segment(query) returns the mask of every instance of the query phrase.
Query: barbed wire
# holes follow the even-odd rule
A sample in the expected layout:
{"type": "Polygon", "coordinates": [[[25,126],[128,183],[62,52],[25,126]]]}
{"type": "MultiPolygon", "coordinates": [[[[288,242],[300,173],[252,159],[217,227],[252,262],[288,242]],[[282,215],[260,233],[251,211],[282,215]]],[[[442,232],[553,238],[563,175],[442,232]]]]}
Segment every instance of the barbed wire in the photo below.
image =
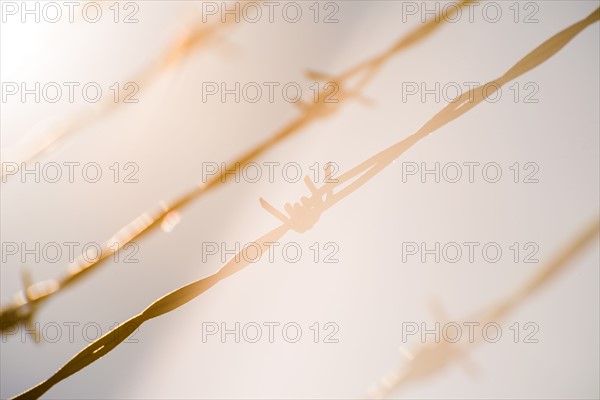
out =
{"type": "MultiPolygon", "coordinates": [[[[127,81],[143,87],[154,81],[163,73],[190,55],[195,49],[206,48],[220,40],[219,36],[226,28],[230,28],[236,21],[229,15],[220,22],[205,24],[200,17],[190,23],[154,61],[131,76],[127,81]]],[[[57,149],[62,142],[67,138],[114,112],[122,102],[116,102],[109,97],[101,100],[92,107],[78,112],[73,116],[64,118],[54,123],[44,132],[39,137],[32,139],[21,145],[15,145],[15,154],[10,157],[17,165],[15,172],[19,170],[23,164],[27,164],[57,149]]],[[[4,164],[0,171],[0,183],[7,181],[10,175],[6,175],[4,164]]],[[[246,2],[251,0],[240,0],[246,2]]]]}
{"type": "MultiPolygon", "coordinates": [[[[386,398],[404,386],[429,378],[442,371],[445,367],[454,362],[462,362],[467,368],[472,368],[467,357],[467,351],[481,342],[481,336],[477,336],[468,344],[453,343],[445,340],[432,344],[422,345],[413,352],[400,348],[409,361],[408,365],[398,367],[384,376],[369,391],[366,398],[375,399],[386,398]]],[[[600,232],[600,218],[595,218],[593,222],[587,226],[567,245],[517,291],[496,304],[487,311],[463,320],[471,325],[484,326],[489,323],[493,323],[503,319],[509,313],[539,290],[559,273],[568,267],[574,257],[587,247],[600,232]]]]}
{"type": "MultiPolygon", "coordinates": [[[[450,104],[428,121],[414,134],[372,157],[344,174],[335,182],[328,182],[319,188],[306,176],[305,182],[311,194],[293,205],[286,204],[287,216],[261,198],[261,203],[265,209],[283,223],[245,247],[214,273],[177,289],[155,301],[143,311],[107,333],[88,345],[49,378],[19,395],[13,399],[37,399],[56,384],[101,358],[116,347],[145,322],[176,309],[197,297],[222,280],[238,272],[250,264],[251,257],[242,257],[251,246],[256,252],[256,244],[261,249],[260,255],[269,250],[271,245],[290,230],[303,232],[312,227],[318,220],[323,212],[366,183],[394,159],[418,142],[422,138],[445,125],[472,108],[459,101],[464,95],[456,98],[456,104],[450,104]],[[351,180],[350,184],[335,193],[335,189],[351,180]]],[[[558,33],[526,55],[495,82],[504,84],[508,82],[508,77],[515,78],[543,63],[573,39],[579,32],[600,19],[600,7],[592,14],[558,33]]],[[[478,100],[475,104],[478,104],[489,95],[482,85],[471,90],[478,100]]],[[[545,280],[547,273],[527,287],[536,288],[545,280]]],[[[552,270],[559,268],[555,266],[552,270]]]]}
{"type": "MultiPolygon", "coordinates": [[[[16,294],[12,303],[4,306],[0,310],[0,328],[2,332],[12,329],[16,326],[23,324],[31,326],[31,321],[37,309],[47,300],[94,270],[135,239],[139,239],[160,226],[179,210],[196,200],[211,190],[227,182],[226,175],[237,176],[243,168],[265,152],[285,139],[296,133],[314,121],[330,117],[338,110],[345,101],[356,98],[361,99],[360,91],[367,85],[387,60],[423,40],[435,31],[442,21],[449,20],[459,8],[453,7],[430,20],[393,44],[389,49],[352,67],[337,77],[331,77],[315,72],[308,72],[307,76],[323,79],[329,79],[338,84],[339,89],[337,102],[326,102],[327,89],[323,87],[318,94],[318,101],[301,103],[299,107],[301,114],[269,138],[263,141],[230,163],[240,167],[233,170],[219,168],[213,177],[206,182],[199,184],[169,204],[161,202],[155,207],[145,212],[119,230],[107,241],[99,253],[99,258],[91,260],[83,255],[67,266],[64,276],[31,284],[24,282],[24,290],[16,294]],[[362,78],[349,90],[346,83],[357,77],[362,78]]],[[[474,0],[463,0],[457,5],[463,7],[474,0]]]]}

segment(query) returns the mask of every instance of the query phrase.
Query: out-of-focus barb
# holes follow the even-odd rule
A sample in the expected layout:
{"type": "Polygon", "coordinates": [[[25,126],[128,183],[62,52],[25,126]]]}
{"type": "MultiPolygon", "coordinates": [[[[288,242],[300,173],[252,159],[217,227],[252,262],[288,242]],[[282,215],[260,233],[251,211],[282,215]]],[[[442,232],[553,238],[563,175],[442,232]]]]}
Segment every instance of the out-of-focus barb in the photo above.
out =
{"type": "MultiPolygon", "coordinates": [[[[312,182],[305,180],[314,198],[319,200],[307,201],[303,204],[315,205],[315,209],[305,215],[305,208],[296,209],[292,207],[289,219],[278,211],[273,214],[277,217],[283,217],[284,223],[250,244],[258,243],[262,250],[268,250],[275,240],[283,236],[294,226],[301,230],[309,227],[310,223],[316,222],[315,216],[336,203],[366,183],[393,160],[428,134],[432,132],[424,128],[446,111],[446,107],[413,135],[381,152],[347,172],[333,182],[325,183],[320,189],[316,189],[312,182]],[[295,225],[291,222],[294,216],[300,216],[302,221],[295,225]],[[348,185],[334,193],[334,189],[345,184],[348,185]],[[320,197],[326,194],[326,202],[320,197]]],[[[138,327],[145,321],[169,312],[192,300],[225,278],[238,272],[249,264],[246,258],[235,256],[219,269],[216,273],[177,289],[156,301],[140,314],[127,321],[118,328],[126,325],[138,327]]],[[[51,377],[14,398],[17,399],[34,399],[39,397],[57,383],[61,381],[95,361],[116,347],[124,338],[119,337],[119,341],[106,339],[114,333],[114,329],[90,344],[51,377]]],[[[588,17],[562,31],[527,55],[524,60],[529,59],[531,54],[539,54],[539,49],[549,42],[560,44],[559,50],[579,32],[599,18],[592,19],[588,17]],[[574,34],[573,27],[577,27],[574,34]]],[[[598,220],[592,228],[576,242],[576,249],[566,252],[561,262],[565,262],[598,233],[598,220]]],[[[446,361],[438,364],[427,362],[414,365],[419,367],[413,376],[421,377],[431,374],[431,367],[437,365],[445,365],[446,361]]],[[[448,358],[455,353],[443,346],[442,351],[448,358]]],[[[536,66],[546,61],[549,57],[542,57],[531,65],[536,66]]],[[[426,350],[421,354],[435,354],[436,350],[426,350]]],[[[265,208],[270,212],[276,209],[268,204],[265,208]]],[[[538,281],[544,281],[547,274],[542,274],[538,281]]],[[[558,270],[557,264],[551,264],[552,270],[558,270]]],[[[443,125],[457,117],[447,119],[443,125]]],[[[538,287],[539,282],[531,286],[538,287]]],[[[248,245],[241,251],[243,252],[247,249],[248,245]]],[[[527,72],[520,69],[520,73],[527,72]]]]}
{"type": "MultiPolygon", "coordinates": [[[[116,234],[121,239],[107,241],[108,245],[102,248],[102,257],[91,262],[80,259],[67,267],[67,273],[60,278],[39,283],[48,286],[48,290],[29,301],[23,299],[22,294],[17,294],[17,300],[0,309],[0,321],[6,321],[1,325],[3,330],[10,330],[33,315],[32,306],[38,307],[48,299],[107,261],[114,252],[121,250],[132,241],[140,238],[159,227],[169,227],[169,216],[196,200],[211,190],[227,182],[227,175],[236,174],[266,151],[304,128],[316,120],[332,117],[344,102],[353,99],[370,103],[359,94],[363,88],[375,75],[387,60],[413,45],[418,43],[437,29],[447,19],[437,15],[382,53],[356,65],[340,75],[336,78],[314,72],[308,72],[309,76],[327,80],[338,85],[337,101],[327,101],[330,94],[329,88],[323,87],[318,94],[318,101],[302,103],[299,107],[301,111],[297,117],[268,138],[241,155],[228,165],[240,165],[236,172],[220,169],[208,182],[199,184],[170,203],[160,202],[157,208],[146,212],[128,224],[116,234]],[[357,77],[361,77],[360,82],[350,89],[348,82],[357,77]],[[116,249],[114,243],[119,244],[116,249]]],[[[199,28],[185,34],[156,65],[150,67],[148,71],[161,70],[178,60],[198,44],[206,42],[208,35],[216,35],[217,29],[199,28]]],[[[461,8],[470,1],[463,0],[458,4],[461,8]]],[[[153,76],[155,72],[145,72],[143,76],[153,76]]],[[[456,12],[451,7],[449,12],[456,12]]]]}
{"type": "MultiPolygon", "coordinates": [[[[6,149],[2,159],[13,162],[20,168],[22,164],[28,164],[53,151],[69,137],[109,115],[124,103],[115,101],[109,96],[90,107],[75,114],[46,125],[36,137],[6,149]]],[[[182,61],[196,50],[209,48],[220,41],[225,30],[231,27],[236,23],[234,18],[228,18],[221,22],[204,23],[199,15],[190,25],[184,28],[182,32],[153,62],[128,78],[127,82],[133,82],[139,87],[146,87],[156,80],[162,74],[182,61]]],[[[0,171],[0,182],[6,182],[16,171],[7,171],[4,166],[0,171]]]]}
{"type": "MultiPolygon", "coordinates": [[[[451,364],[458,362],[467,367],[468,371],[472,373],[474,369],[466,356],[468,350],[482,341],[474,339],[472,343],[452,343],[445,340],[435,343],[422,344],[413,354],[405,351],[408,355],[408,362],[401,367],[392,371],[383,377],[368,393],[368,398],[385,398],[398,391],[406,386],[432,377],[451,364]]],[[[600,216],[581,231],[553,258],[528,281],[511,295],[489,308],[489,310],[463,320],[472,325],[476,320],[477,326],[484,326],[488,323],[500,321],[509,313],[518,307],[531,296],[539,291],[543,286],[556,277],[558,273],[572,265],[572,260],[597,238],[600,232],[600,216]]],[[[482,335],[477,335],[478,339],[482,335]]]]}

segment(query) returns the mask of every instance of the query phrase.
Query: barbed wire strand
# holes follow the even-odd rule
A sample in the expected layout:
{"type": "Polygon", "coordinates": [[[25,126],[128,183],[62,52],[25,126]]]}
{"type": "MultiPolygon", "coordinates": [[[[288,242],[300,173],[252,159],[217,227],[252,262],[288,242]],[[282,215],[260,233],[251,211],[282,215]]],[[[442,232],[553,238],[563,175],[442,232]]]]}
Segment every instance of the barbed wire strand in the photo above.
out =
{"type": "MultiPolygon", "coordinates": [[[[326,103],[327,89],[322,89],[318,97],[319,101],[311,103],[304,103],[300,106],[301,114],[273,135],[230,163],[240,167],[232,170],[220,168],[206,183],[200,183],[171,203],[160,202],[158,206],[145,212],[115,233],[102,248],[97,259],[90,260],[81,255],[72,263],[67,266],[64,276],[54,279],[41,281],[31,285],[26,284],[25,289],[14,296],[13,302],[0,308],[0,328],[2,332],[10,331],[22,324],[29,324],[36,310],[47,300],[93,271],[134,240],[141,238],[158,227],[176,212],[218,186],[227,182],[226,177],[238,175],[243,168],[272,147],[305,127],[315,120],[330,117],[347,100],[360,96],[359,91],[371,80],[386,61],[407,48],[418,43],[434,32],[440,23],[456,13],[457,8],[451,8],[439,16],[430,20],[400,40],[380,55],[367,60],[343,73],[337,78],[331,78],[340,85],[339,98],[337,103],[326,103]],[[362,79],[350,90],[341,88],[345,82],[364,73],[362,79]]],[[[326,79],[322,74],[308,72],[308,76],[317,76],[326,79]]],[[[458,5],[462,7],[473,0],[462,0],[458,5]]]]}
{"type": "MultiPolygon", "coordinates": [[[[0,170],[0,183],[4,183],[15,172],[19,171],[23,164],[28,164],[55,150],[69,137],[114,112],[124,102],[116,102],[110,97],[99,101],[89,108],[80,111],[70,117],[65,117],[58,121],[51,124],[39,137],[32,139],[21,145],[15,145],[14,155],[3,155],[3,158],[10,158],[17,163],[17,169],[9,175],[4,165],[0,170]]],[[[162,74],[173,67],[191,54],[196,49],[207,48],[221,40],[220,36],[226,28],[232,28],[234,19],[231,15],[227,15],[225,19],[220,22],[215,22],[208,24],[203,24],[201,16],[188,25],[155,60],[131,76],[127,82],[135,84],[139,87],[144,87],[154,81],[162,74]]],[[[251,0],[241,0],[246,2],[251,0]]]]}
{"type": "MultiPolygon", "coordinates": [[[[477,344],[482,342],[482,335],[478,335],[467,344],[455,343],[445,340],[420,346],[414,352],[402,351],[409,360],[408,364],[397,368],[385,375],[369,391],[366,398],[373,399],[383,399],[395,393],[403,387],[432,377],[454,362],[460,362],[472,372],[474,368],[467,356],[467,350],[471,350],[477,344]]],[[[597,216],[593,222],[587,226],[567,245],[512,295],[499,302],[488,311],[462,321],[473,326],[484,326],[489,323],[496,323],[512,311],[547,284],[561,272],[571,265],[574,258],[580,254],[600,233],[600,221],[597,216]]]]}
{"type": "MultiPolygon", "coordinates": [[[[14,398],[21,400],[38,398],[56,384],[101,358],[117,346],[146,321],[172,311],[194,299],[219,282],[246,267],[250,262],[243,256],[248,248],[258,244],[262,255],[279,238],[291,230],[303,232],[311,228],[318,220],[323,212],[366,183],[373,175],[365,180],[365,176],[379,166],[367,161],[363,169],[366,173],[343,189],[334,194],[334,189],[352,179],[356,178],[357,172],[344,174],[334,183],[325,183],[319,190],[307,176],[305,182],[311,193],[311,198],[302,197],[300,203],[284,205],[290,217],[288,218],[261,198],[263,207],[284,223],[245,247],[214,273],[175,290],[154,302],[141,313],[131,318],[99,338],[87,346],[49,378],[14,398]]],[[[509,76],[513,79],[543,63],[563,47],[585,28],[600,19],[600,7],[587,17],[555,35],[517,62],[503,77],[509,76]]],[[[417,142],[428,129],[438,129],[473,107],[460,106],[455,113],[450,112],[447,106],[426,123],[417,133],[381,152],[382,160],[388,165],[387,160],[390,156],[389,150],[393,150],[400,154],[417,142]]],[[[486,93],[480,90],[482,98],[486,98],[486,93]]]]}

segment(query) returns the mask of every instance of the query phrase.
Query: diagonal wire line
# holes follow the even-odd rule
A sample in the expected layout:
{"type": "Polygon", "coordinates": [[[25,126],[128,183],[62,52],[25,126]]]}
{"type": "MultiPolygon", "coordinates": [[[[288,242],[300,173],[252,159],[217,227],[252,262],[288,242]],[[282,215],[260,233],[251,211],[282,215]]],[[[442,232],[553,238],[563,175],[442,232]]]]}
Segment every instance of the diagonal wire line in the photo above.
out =
{"type": "MultiPolygon", "coordinates": [[[[360,96],[359,92],[375,75],[388,59],[423,40],[437,29],[441,23],[457,12],[458,8],[451,8],[439,16],[431,19],[405,37],[400,39],[382,54],[364,61],[333,79],[340,86],[338,103],[326,103],[326,89],[322,90],[318,97],[319,101],[302,105],[299,116],[270,137],[228,164],[241,166],[233,171],[221,168],[208,182],[196,186],[169,204],[162,202],[156,207],[147,211],[114,234],[105,244],[98,259],[88,261],[81,256],[67,267],[66,273],[62,277],[38,282],[32,285],[25,283],[25,289],[16,295],[14,301],[0,309],[0,328],[3,332],[12,329],[21,324],[29,323],[38,307],[51,297],[97,268],[132,241],[140,238],[159,227],[169,214],[186,206],[211,190],[226,182],[226,175],[238,175],[243,167],[286,138],[296,133],[316,120],[331,117],[339,108],[343,102],[360,96]],[[350,89],[344,89],[345,83],[357,76],[363,77],[350,89]]],[[[329,79],[322,74],[308,72],[309,76],[329,79]]],[[[473,0],[463,0],[458,4],[462,7],[473,0]]]]}
{"type": "MultiPolygon", "coordinates": [[[[223,22],[204,25],[200,17],[185,30],[151,63],[130,77],[128,81],[143,87],[157,79],[160,74],[168,70],[188,56],[196,49],[209,46],[219,40],[218,36],[224,29],[232,26],[234,19],[228,18],[223,22]]],[[[61,142],[88,126],[109,115],[117,109],[123,103],[114,101],[109,97],[96,104],[94,108],[84,110],[50,128],[39,138],[30,140],[22,145],[16,146],[16,161],[20,170],[22,164],[27,164],[56,149],[61,142]]],[[[0,182],[5,182],[8,178],[7,172],[4,167],[0,171],[0,182]]]]}
{"type": "MultiPolygon", "coordinates": [[[[481,342],[481,338],[478,334],[479,340],[475,340],[467,345],[462,345],[443,340],[434,344],[420,346],[413,354],[407,353],[410,362],[405,370],[399,368],[385,375],[374,388],[370,390],[368,398],[379,399],[387,397],[402,386],[429,378],[454,361],[467,361],[466,354],[467,347],[471,347],[481,342]]],[[[571,264],[572,260],[594,240],[600,232],[600,223],[598,217],[593,222],[585,227],[575,238],[558,253],[542,268],[513,294],[505,298],[479,317],[464,319],[470,323],[477,320],[478,326],[497,321],[503,318],[554,278],[571,264]]]]}
{"type": "MultiPolygon", "coordinates": [[[[101,358],[121,343],[125,338],[146,321],[172,311],[197,297],[219,282],[248,266],[250,258],[242,257],[250,246],[255,250],[255,244],[259,245],[262,255],[279,238],[291,230],[303,232],[310,228],[316,223],[323,212],[363,185],[385,166],[390,165],[388,161],[393,155],[397,156],[415,144],[418,140],[466,112],[473,107],[464,107],[457,101],[443,109],[425,124],[419,131],[378,154],[380,163],[368,160],[360,165],[366,173],[335,194],[334,189],[344,183],[355,178],[358,166],[341,176],[338,182],[324,184],[319,190],[307,176],[305,181],[311,193],[311,198],[303,197],[300,203],[285,206],[290,218],[285,217],[262,199],[263,206],[276,217],[283,220],[283,224],[272,230],[245,247],[214,273],[175,290],[154,302],[141,313],[131,318],[88,345],[49,378],[14,398],[21,400],[38,398],[56,384],[101,358]],[[459,111],[450,112],[457,107],[459,111]]],[[[514,65],[503,77],[509,76],[513,79],[543,63],[573,39],[579,32],[600,19],[600,7],[591,14],[555,35],[539,46],[514,65]]],[[[475,90],[481,97],[477,104],[485,98],[486,93],[483,89],[475,90]]],[[[457,99],[463,98],[462,94],[457,99]]]]}

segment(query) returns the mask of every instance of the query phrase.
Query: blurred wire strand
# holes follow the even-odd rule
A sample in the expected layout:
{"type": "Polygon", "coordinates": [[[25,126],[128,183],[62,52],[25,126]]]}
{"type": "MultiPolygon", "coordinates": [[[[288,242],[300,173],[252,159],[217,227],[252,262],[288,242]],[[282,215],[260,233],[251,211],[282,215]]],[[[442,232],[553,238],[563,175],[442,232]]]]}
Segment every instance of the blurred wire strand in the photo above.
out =
{"type": "MultiPolygon", "coordinates": [[[[430,133],[440,128],[471,109],[493,93],[486,89],[487,84],[475,88],[461,95],[429,120],[417,132],[376,155],[340,176],[335,182],[326,183],[319,188],[307,177],[305,182],[311,194],[311,198],[303,197],[299,203],[285,205],[289,218],[261,199],[263,207],[283,223],[245,247],[214,273],[177,289],[155,301],[142,312],[102,336],[87,346],[49,378],[19,395],[13,399],[37,399],[56,384],[101,358],[116,347],[146,321],[172,311],[197,297],[219,282],[246,267],[250,263],[246,257],[241,257],[247,249],[258,244],[262,250],[260,254],[269,249],[273,242],[291,230],[303,232],[311,228],[316,223],[323,212],[363,185],[400,155],[430,133]],[[339,189],[344,184],[348,185],[339,189]]],[[[566,45],[579,33],[600,19],[600,7],[587,17],[556,34],[529,53],[519,61],[500,78],[494,82],[500,86],[542,64],[566,45]]],[[[597,234],[599,227],[597,220],[594,225],[576,240],[573,245],[563,253],[543,271],[515,297],[510,306],[496,308],[489,316],[501,316],[512,307],[524,300],[532,291],[536,290],[597,234]]],[[[424,367],[426,376],[431,365],[426,361],[424,367]]],[[[437,364],[445,365],[444,359],[434,359],[437,364]]],[[[451,357],[453,352],[443,352],[451,357]]],[[[417,369],[419,375],[424,372],[417,369]]]]}
{"type": "MultiPolygon", "coordinates": [[[[482,335],[478,334],[469,344],[454,343],[444,340],[431,344],[425,344],[419,347],[413,353],[401,348],[409,362],[390,372],[381,378],[377,384],[370,389],[367,397],[374,399],[386,398],[405,386],[432,377],[454,362],[462,363],[471,373],[474,369],[473,365],[467,357],[467,351],[481,342],[482,335]]],[[[484,326],[489,323],[496,323],[502,319],[544,286],[570,265],[574,258],[590,245],[600,232],[600,218],[595,218],[593,222],[586,227],[568,244],[531,278],[515,292],[493,306],[487,311],[480,313],[469,318],[463,319],[464,323],[474,327],[484,326]]],[[[438,315],[446,320],[445,315],[438,315]]]]}
{"type": "MultiPolygon", "coordinates": [[[[331,117],[345,101],[356,98],[361,99],[360,91],[370,82],[386,61],[408,48],[422,41],[436,30],[443,21],[450,20],[460,7],[452,7],[433,18],[393,44],[389,49],[352,67],[337,77],[328,76],[315,72],[307,72],[308,77],[327,80],[338,84],[339,89],[337,102],[327,102],[328,89],[323,87],[318,95],[318,101],[298,103],[300,111],[299,116],[268,138],[240,156],[228,165],[240,165],[234,171],[220,168],[212,178],[205,183],[201,183],[170,203],[161,202],[154,208],[145,212],[118,231],[105,243],[98,258],[94,260],[80,256],[66,268],[66,272],[62,277],[42,281],[32,284],[24,279],[24,291],[15,294],[13,302],[0,308],[0,328],[2,332],[9,331],[22,324],[30,325],[36,310],[48,299],[79,280],[111,258],[117,252],[123,249],[128,244],[161,226],[175,212],[196,200],[209,191],[225,183],[227,175],[236,176],[247,165],[271,148],[316,120],[331,117]],[[359,78],[356,84],[349,89],[345,86],[353,78],[359,78]]],[[[185,54],[195,40],[186,40],[182,50],[185,54]]],[[[165,61],[179,59],[180,52],[174,51],[172,57],[166,57],[165,61]]],[[[458,5],[462,7],[473,0],[462,0],[458,5]]]]}
{"type": "MultiPolygon", "coordinates": [[[[66,117],[59,121],[54,123],[37,137],[28,141],[21,145],[15,145],[14,154],[3,154],[3,159],[11,158],[11,165],[17,164],[17,168],[27,164],[58,148],[67,138],[114,112],[124,102],[116,102],[109,96],[95,104],[93,108],[83,110],[70,117],[66,117]]],[[[199,17],[183,30],[173,42],[150,64],[129,78],[128,82],[141,86],[145,86],[156,80],[160,75],[180,62],[188,56],[195,50],[202,48],[206,48],[220,40],[219,36],[225,29],[234,26],[235,20],[228,15],[223,22],[216,22],[205,25],[199,17]]],[[[0,171],[0,183],[6,182],[11,175],[18,171],[6,171],[6,160],[0,171]]]]}

